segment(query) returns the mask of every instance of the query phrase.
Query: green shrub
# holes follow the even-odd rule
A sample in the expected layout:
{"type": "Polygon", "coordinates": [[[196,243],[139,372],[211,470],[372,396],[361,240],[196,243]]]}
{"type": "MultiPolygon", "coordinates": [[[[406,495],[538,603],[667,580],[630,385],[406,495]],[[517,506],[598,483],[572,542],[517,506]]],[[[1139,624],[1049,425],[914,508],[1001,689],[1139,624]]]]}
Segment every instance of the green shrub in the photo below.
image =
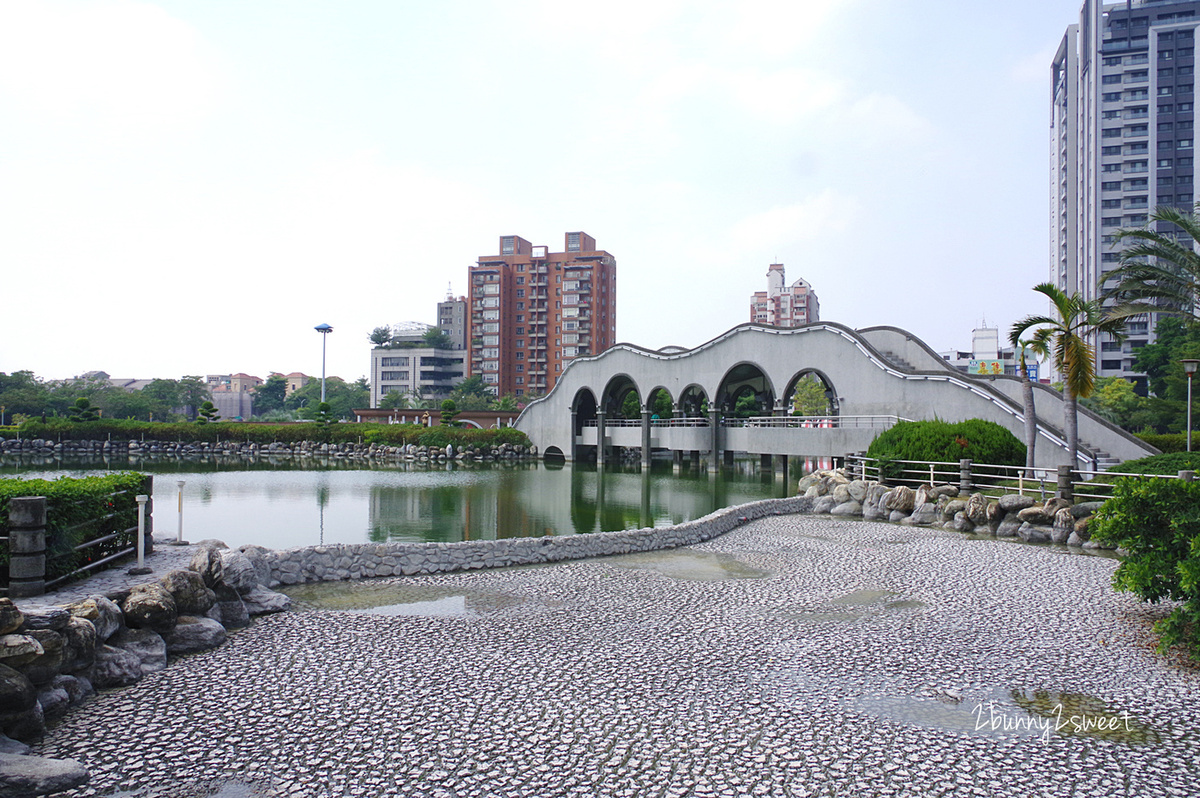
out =
{"type": "Polygon", "coordinates": [[[1156,603],[1165,599],[1184,602],[1166,618],[1157,622],[1154,629],[1160,634],[1159,652],[1163,653],[1174,644],[1182,644],[1192,658],[1200,660],[1200,483],[1177,480],[1127,478],[1117,479],[1113,496],[1094,515],[1089,527],[1093,539],[1125,549],[1129,554],[1114,572],[1113,583],[1118,590],[1132,593],[1147,601],[1156,603]]]}
{"type": "Polygon", "coordinates": [[[1124,462],[1112,468],[1114,472],[1141,474],[1165,474],[1174,475],[1183,470],[1200,471],[1200,452],[1172,452],[1124,462]]]}
{"type": "MultiPolygon", "coordinates": [[[[0,479],[0,535],[8,536],[8,501],[14,497],[43,496],[47,499],[46,575],[48,580],[67,575],[86,564],[103,558],[135,543],[136,534],[124,531],[136,526],[137,508],[135,497],[143,489],[145,477],[140,473],[126,472],[99,477],[73,478],[62,477],[55,480],[27,479],[0,479]],[[119,533],[115,540],[91,547],[82,552],[76,552],[75,547],[87,541],[114,533],[119,533]]],[[[8,550],[5,546],[1,555],[4,563],[8,562],[8,550]]]]}
{"type": "MultiPolygon", "coordinates": [[[[1144,433],[1139,433],[1135,436],[1164,453],[1187,452],[1187,433],[1160,434],[1144,433]]],[[[1200,450],[1200,432],[1193,432],[1193,450],[1200,450]]]]}
{"type": "Polygon", "coordinates": [[[900,422],[875,438],[867,452],[868,457],[886,461],[901,460],[943,462],[955,463],[966,457],[977,463],[1020,466],[1025,464],[1025,447],[1010,431],[998,424],[980,419],[971,419],[954,423],[937,420],[927,421],[900,422]]]}

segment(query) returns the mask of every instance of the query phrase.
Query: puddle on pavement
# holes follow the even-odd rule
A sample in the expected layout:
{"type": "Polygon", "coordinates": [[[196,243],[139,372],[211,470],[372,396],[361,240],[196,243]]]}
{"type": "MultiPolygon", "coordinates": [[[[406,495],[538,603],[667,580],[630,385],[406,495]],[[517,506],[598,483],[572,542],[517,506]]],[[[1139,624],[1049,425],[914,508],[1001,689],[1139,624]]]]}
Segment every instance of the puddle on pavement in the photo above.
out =
{"type": "Polygon", "coordinates": [[[782,617],[803,622],[836,622],[851,623],[867,618],[880,616],[887,612],[915,609],[921,609],[927,606],[924,602],[912,599],[886,600],[899,595],[893,591],[877,589],[860,589],[830,601],[828,604],[839,609],[779,613],[782,617]]]}
{"type": "Polygon", "coordinates": [[[283,590],[302,608],[397,616],[432,617],[471,617],[508,611],[531,603],[528,598],[495,591],[465,590],[460,587],[406,583],[365,584],[361,582],[328,582],[291,586],[283,590]]]}
{"type": "Polygon", "coordinates": [[[1100,699],[1086,695],[1060,692],[1011,690],[1007,692],[999,691],[982,700],[943,693],[915,696],[863,697],[852,702],[855,709],[881,719],[942,731],[949,731],[989,737],[1030,737],[1047,741],[1052,737],[1092,738],[1134,745],[1158,744],[1161,738],[1158,732],[1126,711],[1114,708],[1100,699]]]}
{"type": "Polygon", "coordinates": [[[836,604],[859,605],[869,605],[899,594],[892,591],[873,589],[859,589],[834,600],[832,603],[836,604]]]}
{"type": "MultiPolygon", "coordinates": [[[[164,794],[169,796],[189,796],[189,798],[255,798],[266,794],[262,790],[244,782],[233,780],[223,780],[214,782],[178,785],[164,794]]],[[[118,789],[107,794],[107,798],[152,798],[163,794],[159,792],[150,793],[145,789],[124,790],[118,789]]]]}
{"type": "Polygon", "coordinates": [[[771,572],[756,568],[728,555],[681,549],[614,556],[607,559],[611,564],[623,568],[654,571],[665,576],[681,580],[712,581],[735,579],[756,579],[770,576],[771,572]]]}

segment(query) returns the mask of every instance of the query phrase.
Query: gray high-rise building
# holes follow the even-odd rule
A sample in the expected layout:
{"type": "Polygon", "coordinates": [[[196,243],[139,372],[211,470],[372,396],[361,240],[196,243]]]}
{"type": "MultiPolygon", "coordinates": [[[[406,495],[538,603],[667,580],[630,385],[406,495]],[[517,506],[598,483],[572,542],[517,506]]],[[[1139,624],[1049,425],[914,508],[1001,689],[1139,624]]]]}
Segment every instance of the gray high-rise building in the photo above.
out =
{"type": "MultiPolygon", "coordinates": [[[[1174,205],[1189,208],[1193,206],[1195,42],[1200,3],[1195,0],[1126,0],[1112,4],[1087,0],[1082,5],[1079,22],[1068,27],[1052,64],[1051,249],[1050,281],[1069,294],[1077,292],[1087,298],[1099,297],[1107,274],[1120,265],[1113,235],[1120,227],[1143,227],[1154,207],[1174,205]]],[[[1132,367],[1137,350],[1153,340],[1155,317],[1135,317],[1128,325],[1128,338],[1122,345],[1104,336],[1097,343],[1097,376],[1121,376],[1144,383],[1145,377],[1132,367]]],[[[1183,234],[1164,225],[1160,232],[1183,234]]]]}

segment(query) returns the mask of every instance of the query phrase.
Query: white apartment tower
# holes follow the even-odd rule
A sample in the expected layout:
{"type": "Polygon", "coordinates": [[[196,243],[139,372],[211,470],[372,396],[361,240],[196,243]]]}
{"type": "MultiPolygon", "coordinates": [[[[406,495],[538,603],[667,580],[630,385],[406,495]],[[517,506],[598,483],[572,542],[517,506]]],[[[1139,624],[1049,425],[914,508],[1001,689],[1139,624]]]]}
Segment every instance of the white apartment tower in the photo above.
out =
{"type": "MultiPolygon", "coordinates": [[[[1195,0],[1126,0],[1114,4],[1085,0],[1078,23],[1068,27],[1052,64],[1051,181],[1051,282],[1070,295],[1077,292],[1089,300],[1101,294],[1107,274],[1119,265],[1112,235],[1119,229],[1144,226],[1153,207],[1173,205],[1192,208],[1194,200],[1194,131],[1195,41],[1200,3],[1195,0]]],[[[1097,376],[1121,376],[1144,383],[1146,379],[1132,367],[1137,350],[1152,341],[1155,318],[1135,317],[1128,325],[1128,338],[1123,345],[1103,337],[1097,343],[1097,376]]],[[[1179,232],[1164,226],[1159,232],[1179,232]]]]}
{"type": "Polygon", "coordinates": [[[810,284],[801,278],[789,286],[785,286],[784,264],[775,263],[770,265],[767,274],[769,289],[765,292],[754,292],[751,299],[750,318],[752,322],[781,327],[796,327],[819,321],[819,304],[818,299],[810,284]]]}

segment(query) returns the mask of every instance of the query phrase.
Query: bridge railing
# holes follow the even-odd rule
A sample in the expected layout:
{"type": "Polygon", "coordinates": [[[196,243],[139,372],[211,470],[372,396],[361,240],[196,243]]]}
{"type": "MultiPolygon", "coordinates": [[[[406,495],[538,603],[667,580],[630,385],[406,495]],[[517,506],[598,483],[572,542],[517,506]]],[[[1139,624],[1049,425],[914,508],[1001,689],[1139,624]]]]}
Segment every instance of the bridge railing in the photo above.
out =
{"type": "Polygon", "coordinates": [[[730,427],[809,428],[859,428],[888,429],[900,421],[909,420],[893,415],[837,415],[835,416],[759,416],[744,418],[730,418],[723,421],[724,426],[730,427]]]}
{"type": "Polygon", "coordinates": [[[1194,472],[1187,470],[1168,475],[1127,473],[1115,471],[1074,471],[1065,466],[1047,468],[975,463],[967,458],[956,462],[916,461],[870,458],[860,454],[849,454],[844,459],[846,470],[853,477],[879,481],[887,485],[957,485],[962,492],[981,492],[987,494],[1015,493],[1034,496],[1042,500],[1056,496],[1076,501],[1103,501],[1111,497],[1114,480],[1123,477],[1194,480],[1194,472]]]}
{"type": "MultiPolygon", "coordinates": [[[[707,418],[686,417],[666,419],[651,419],[651,427],[683,427],[687,428],[708,427],[709,423],[707,418]]],[[[620,427],[640,427],[642,422],[638,419],[606,419],[605,424],[607,428],[620,427]]],[[[581,426],[587,428],[595,428],[599,425],[596,419],[589,419],[583,421],[581,426]]]]}

